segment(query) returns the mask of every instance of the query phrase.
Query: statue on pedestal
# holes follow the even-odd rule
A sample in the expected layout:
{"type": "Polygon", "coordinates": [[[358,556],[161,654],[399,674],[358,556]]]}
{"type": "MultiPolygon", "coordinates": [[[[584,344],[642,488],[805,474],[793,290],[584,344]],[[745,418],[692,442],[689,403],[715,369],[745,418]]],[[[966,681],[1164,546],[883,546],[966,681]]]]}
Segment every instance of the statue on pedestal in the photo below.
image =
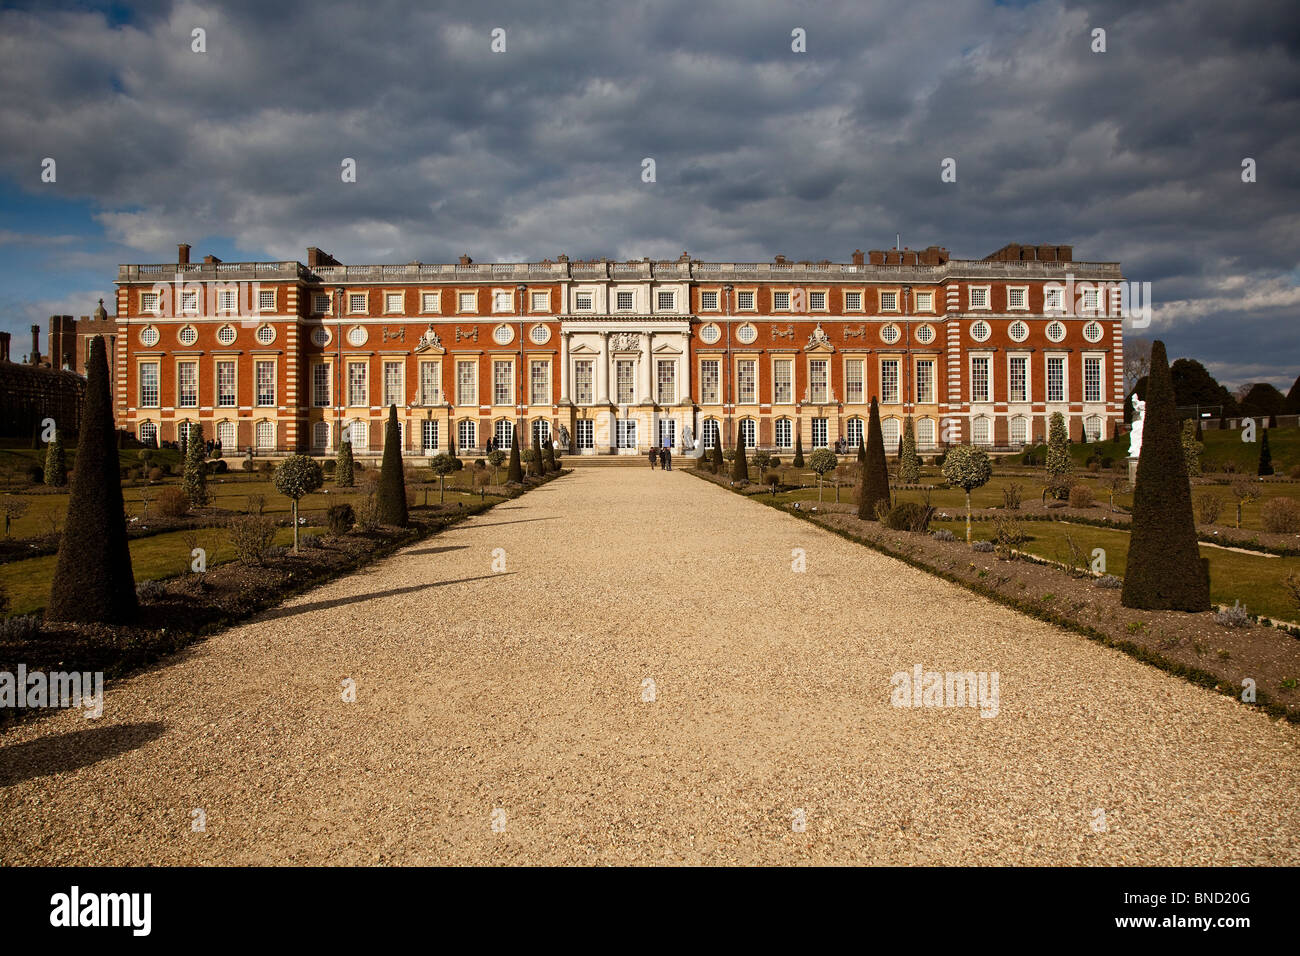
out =
{"type": "Polygon", "coordinates": [[[1135,392],[1131,397],[1132,413],[1130,433],[1130,440],[1129,457],[1134,460],[1140,457],[1143,435],[1145,402],[1138,398],[1135,392]]]}

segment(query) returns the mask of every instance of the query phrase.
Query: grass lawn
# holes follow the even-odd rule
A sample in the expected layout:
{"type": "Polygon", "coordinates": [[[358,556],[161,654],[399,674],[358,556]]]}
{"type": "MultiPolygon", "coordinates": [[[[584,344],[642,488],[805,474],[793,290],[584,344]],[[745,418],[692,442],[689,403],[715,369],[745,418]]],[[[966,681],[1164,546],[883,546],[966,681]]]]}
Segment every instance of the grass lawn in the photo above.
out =
{"type": "MultiPolygon", "coordinates": [[[[1210,561],[1211,597],[1218,603],[1231,605],[1238,600],[1252,612],[1289,621],[1300,619],[1300,612],[1291,602],[1284,581],[1288,574],[1300,571],[1300,558],[1280,558],[1241,553],[1203,545],[1199,551],[1210,561]]],[[[1020,549],[1051,560],[1068,561],[1070,551],[1066,541],[1066,534],[1089,556],[1095,547],[1106,550],[1106,572],[1122,577],[1124,573],[1130,536],[1127,532],[1059,522],[1025,522],[1021,525],[1031,537],[1020,549]]],[[[964,520],[934,521],[931,528],[946,528],[963,540],[965,533],[964,520]]],[[[972,539],[992,539],[992,522],[975,522],[972,526],[972,539]]]]}

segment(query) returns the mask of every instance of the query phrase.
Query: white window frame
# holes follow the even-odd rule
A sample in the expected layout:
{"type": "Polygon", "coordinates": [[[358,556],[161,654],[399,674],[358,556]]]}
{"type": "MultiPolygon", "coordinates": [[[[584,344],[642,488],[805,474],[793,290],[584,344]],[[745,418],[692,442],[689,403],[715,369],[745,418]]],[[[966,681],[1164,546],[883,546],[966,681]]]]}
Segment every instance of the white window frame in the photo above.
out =
{"type": "Polygon", "coordinates": [[[758,311],[757,298],[757,288],[748,288],[746,289],[736,289],[736,307],[735,311],[741,313],[755,313],[758,311]],[[751,303],[747,306],[743,304],[743,297],[748,296],[751,303]]]}
{"type": "Polygon", "coordinates": [[[1007,300],[1007,311],[1029,311],[1029,286],[1006,286],[1007,300]],[[1023,296],[1023,300],[1021,305],[1016,305],[1012,304],[1012,292],[1020,292],[1023,296]]]}
{"type": "Polygon", "coordinates": [[[972,285],[967,287],[968,297],[968,311],[991,311],[991,285],[972,285]],[[982,305],[977,305],[975,301],[976,297],[976,293],[981,293],[984,301],[982,305]]]}
{"type": "Polygon", "coordinates": [[[969,356],[968,367],[969,398],[970,404],[992,404],[994,391],[993,380],[993,362],[992,355],[988,353],[974,353],[969,356]],[[976,368],[981,366],[984,372],[983,397],[979,397],[977,391],[976,368]]]}
{"type": "Polygon", "coordinates": [[[1051,405],[1066,404],[1069,400],[1069,380],[1068,357],[1067,353],[1044,353],[1045,381],[1045,402],[1051,405]],[[1053,360],[1059,360],[1061,364],[1061,396],[1058,400],[1051,397],[1051,381],[1050,370],[1053,360]]]}
{"type": "Polygon", "coordinates": [[[478,314],[478,290],[470,290],[458,289],[456,293],[456,314],[478,314]],[[465,307],[468,299],[470,307],[465,307]]]}
{"type": "Polygon", "coordinates": [[[843,289],[843,311],[847,313],[863,313],[865,310],[865,289],[861,288],[843,289]],[[857,296],[857,305],[850,304],[850,296],[857,296]]]}
{"type": "Polygon", "coordinates": [[[276,310],[277,297],[275,289],[258,289],[258,312],[270,312],[274,313],[276,310]],[[269,305],[266,301],[266,297],[269,297],[269,305]]]}
{"type": "Polygon", "coordinates": [[[347,314],[352,315],[368,315],[369,294],[364,292],[359,293],[351,291],[348,295],[348,307],[347,314]],[[360,308],[356,308],[358,299],[361,300],[360,308]]]}
{"type": "Polygon", "coordinates": [[[1007,403],[1016,405],[1027,404],[1031,401],[1032,395],[1031,369],[1032,363],[1030,353],[1011,352],[1007,354],[1007,361],[1006,370],[1008,387],[1007,398],[1007,403]],[[1015,398],[1012,390],[1014,381],[1012,369],[1013,363],[1018,360],[1022,361],[1024,369],[1024,398],[1015,398]]]}
{"type": "Polygon", "coordinates": [[[902,403],[901,369],[902,361],[899,357],[881,357],[879,362],[880,400],[880,405],[897,405],[902,403]],[[892,389],[888,389],[886,370],[887,366],[892,366],[893,372],[893,384],[892,389]]]}
{"type": "Polygon", "coordinates": [[[421,314],[441,314],[441,290],[420,290],[420,310],[421,314]]]}
{"type": "Polygon", "coordinates": [[[931,290],[924,290],[915,293],[916,300],[915,311],[919,313],[926,313],[931,314],[935,313],[935,293],[931,290]],[[925,304],[921,304],[923,296],[925,300],[925,304]]]}
{"type": "Polygon", "coordinates": [[[402,292],[385,291],[384,294],[384,314],[390,315],[397,314],[403,314],[405,310],[405,294],[402,292]],[[396,300],[396,304],[394,307],[394,300],[396,300]]]}
{"type": "Polygon", "coordinates": [[[713,289],[701,290],[700,295],[700,312],[716,312],[721,311],[721,294],[719,290],[713,289]],[[707,304],[706,296],[712,296],[712,305],[707,304]]]}
{"type": "Polygon", "coordinates": [[[893,314],[901,312],[900,304],[901,296],[900,290],[896,289],[878,289],[878,298],[879,312],[882,314],[893,314]],[[886,296],[892,296],[892,304],[886,305],[886,296]]]}

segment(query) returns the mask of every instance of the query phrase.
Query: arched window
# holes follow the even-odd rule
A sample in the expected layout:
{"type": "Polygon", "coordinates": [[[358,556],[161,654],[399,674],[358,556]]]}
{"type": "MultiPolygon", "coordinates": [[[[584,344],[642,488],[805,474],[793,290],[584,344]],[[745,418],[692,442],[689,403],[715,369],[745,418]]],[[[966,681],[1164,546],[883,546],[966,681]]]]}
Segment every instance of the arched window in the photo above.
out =
{"type": "Polygon", "coordinates": [[[360,419],[354,419],[345,426],[343,437],[351,442],[354,454],[360,452],[368,451],[368,423],[360,419]]]}
{"type": "Polygon", "coordinates": [[[1010,424],[1010,442],[1014,445],[1025,445],[1028,441],[1028,419],[1019,416],[1011,419],[1010,424]]]}
{"type": "Polygon", "coordinates": [[[494,434],[493,438],[495,446],[503,450],[508,450],[512,447],[514,432],[514,424],[513,420],[507,418],[497,419],[494,428],[494,434]]]}
{"type": "Polygon", "coordinates": [[[462,419],[457,425],[458,451],[462,451],[476,447],[477,443],[476,436],[476,423],[471,419],[462,419]]]}
{"type": "Polygon", "coordinates": [[[237,427],[235,422],[227,420],[217,423],[216,437],[221,446],[224,453],[231,453],[237,451],[237,427]]]}
{"type": "Polygon", "coordinates": [[[258,451],[273,451],[276,447],[276,427],[274,421],[263,421],[256,422],[255,431],[255,443],[258,451]]]}
{"type": "Polygon", "coordinates": [[[1102,440],[1103,422],[1099,416],[1090,416],[1084,420],[1084,427],[1087,437],[1090,442],[1096,442],[1102,440]]]}
{"type": "Polygon", "coordinates": [[[854,417],[847,420],[846,427],[846,441],[849,448],[855,451],[864,438],[864,424],[861,418],[854,417]]]}
{"type": "Polygon", "coordinates": [[[532,421],[531,434],[531,447],[536,448],[540,448],[542,444],[550,439],[550,428],[549,421],[545,419],[539,418],[532,421]]]}
{"type": "Polygon", "coordinates": [[[900,438],[900,423],[898,419],[891,417],[882,420],[881,426],[884,449],[887,454],[894,454],[898,449],[900,438]]]}
{"type": "Polygon", "coordinates": [[[718,439],[718,422],[713,419],[707,419],[703,424],[702,431],[703,449],[710,450],[716,447],[718,439]]]}
{"type": "Polygon", "coordinates": [[[915,422],[916,436],[916,440],[919,447],[934,447],[936,444],[935,429],[935,420],[928,418],[921,418],[915,422]]]}
{"type": "Polygon", "coordinates": [[[138,434],[141,444],[148,448],[156,448],[158,444],[158,440],[157,425],[151,422],[140,423],[138,434]]]}
{"type": "Polygon", "coordinates": [[[774,434],[775,446],[784,449],[793,447],[793,434],[792,421],[786,417],[775,421],[774,434]]]}
{"type": "Polygon", "coordinates": [[[754,449],[756,442],[756,423],[751,419],[744,419],[739,424],[739,433],[744,443],[746,449],[754,449]]]}
{"type": "Polygon", "coordinates": [[[972,440],[975,445],[986,445],[991,444],[991,436],[990,419],[981,416],[974,419],[972,423],[972,440]]]}
{"type": "Polygon", "coordinates": [[[326,451],[329,447],[330,431],[331,433],[330,423],[326,421],[318,421],[313,424],[312,431],[312,446],[315,451],[326,451]]]}

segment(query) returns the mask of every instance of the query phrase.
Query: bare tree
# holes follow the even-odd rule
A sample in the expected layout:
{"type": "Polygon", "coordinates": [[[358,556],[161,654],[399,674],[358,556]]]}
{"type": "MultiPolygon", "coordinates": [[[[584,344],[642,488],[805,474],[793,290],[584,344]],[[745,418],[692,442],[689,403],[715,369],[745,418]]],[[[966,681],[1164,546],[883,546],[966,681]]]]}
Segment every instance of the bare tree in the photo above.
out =
{"type": "Polygon", "coordinates": [[[1126,393],[1131,393],[1139,380],[1147,375],[1150,370],[1151,341],[1142,339],[1132,339],[1124,342],[1124,379],[1126,393]]]}

